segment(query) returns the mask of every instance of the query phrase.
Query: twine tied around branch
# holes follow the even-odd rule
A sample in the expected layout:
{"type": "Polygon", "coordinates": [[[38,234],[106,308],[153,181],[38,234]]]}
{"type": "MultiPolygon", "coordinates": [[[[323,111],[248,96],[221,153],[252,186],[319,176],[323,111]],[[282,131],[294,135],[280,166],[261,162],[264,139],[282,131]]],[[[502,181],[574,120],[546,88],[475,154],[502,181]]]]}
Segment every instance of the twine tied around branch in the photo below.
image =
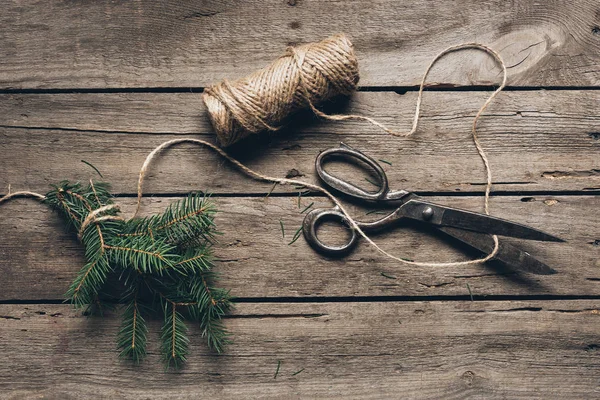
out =
{"type": "MultiPolygon", "coordinates": [[[[345,216],[350,226],[372,246],[379,252],[387,257],[403,264],[424,267],[449,267],[462,266],[485,263],[493,258],[497,254],[499,247],[498,237],[494,235],[494,248],[491,253],[482,258],[466,261],[441,263],[410,261],[391,254],[376,244],[368,235],[363,232],[352,217],[337,198],[327,190],[319,186],[299,180],[273,177],[254,171],[232,157],[221,148],[209,142],[203,140],[190,138],[180,138],[164,142],[151,151],[145,160],[139,174],[136,210],[132,218],[136,217],[140,208],[142,196],[143,182],[147,171],[151,163],[163,149],[182,143],[194,143],[208,147],[230,162],[246,175],[255,180],[285,185],[298,185],[325,194],[345,216]]],[[[328,115],[318,110],[308,95],[302,97],[316,114],[325,119],[338,121],[350,119],[363,120],[375,125],[395,136],[410,136],[417,130],[420,114],[420,108],[426,79],[433,65],[446,54],[459,50],[471,48],[480,50],[490,54],[501,67],[503,74],[502,83],[490,96],[478,111],[473,121],[471,132],[473,141],[483,162],[486,173],[486,185],[484,201],[485,213],[489,215],[489,198],[492,185],[492,175],[489,161],[477,135],[477,122],[485,110],[493,100],[506,86],[507,78],[507,70],[504,62],[498,53],[486,46],[478,43],[468,43],[450,47],[442,51],[431,61],[424,74],[420,84],[412,127],[409,132],[403,133],[393,131],[371,118],[359,115],[328,115]]],[[[0,204],[17,197],[32,197],[43,201],[46,197],[35,192],[25,191],[11,193],[9,185],[9,193],[0,200],[0,204]]],[[[111,216],[98,217],[104,210],[99,209],[89,214],[81,228],[111,216]]],[[[231,86],[224,82],[222,91],[216,90],[217,93],[225,93],[231,86]]],[[[255,119],[254,124],[269,124],[269,120],[255,119]]],[[[226,119],[230,125],[234,127],[235,121],[226,119]]],[[[359,80],[357,75],[354,85],[359,80]]],[[[209,94],[216,91],[208,90],[209,94]]],[[[273,128],[279,128],[269,125],[273,128]]]]}

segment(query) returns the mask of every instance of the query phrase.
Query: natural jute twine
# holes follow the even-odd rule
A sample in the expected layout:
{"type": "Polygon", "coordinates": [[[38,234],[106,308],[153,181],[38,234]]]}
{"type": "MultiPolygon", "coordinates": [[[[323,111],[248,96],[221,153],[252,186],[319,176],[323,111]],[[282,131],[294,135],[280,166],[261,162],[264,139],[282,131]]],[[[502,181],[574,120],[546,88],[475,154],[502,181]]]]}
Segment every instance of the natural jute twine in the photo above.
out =
{"type": "MultiPolygon", "coordinates": [[[[335,196],[322,187],[306,182],[292,179],[271,177],[255,171],[247,167],[232,157],[219,147],[203,140],[188,138],[182,138],[167,141],[158,146],[149,154],[144,162],[139,174],[137,202],[136,210],[132,218],[136,216],[140,209],[144,177],[151,163],[162,150],[180,143],[194,143],[207,146],[229,161],[245,174],[255,180],[281,184],[299,185],[326,195],[345,216],[352,229],[356,230],[362,237],[380,253],[400,263],[414,266],[429,267],[449,267],[462,266],[485,263],[491,259],[497,254],[499,245],[497,236],[493,236],[495,245],[493,251],[485,257],[473,260],[457,262],[439,263],[410,261],[391,254],[377,245],[370,237],[363,232],[352,217],[335,196]]],[[[489,197],[492,185],[492,176],[489,161],[479,141],[476,128],[478,120],[490,103],[505,87],[507,80],[507,72],[505,64],[500,55],[490,48],[484,45],[476,43],[467,43],[448,48],[437,55],[427,68],[421,81],[411,131],[404,133],[394,132],[371,118],[358,115],[327,115],[317,110],[312,102],[308,101],[308,106],[321,117],[331,120],[338,120],[355,119],[364,120],[380,127],[389,133],[398,136],[410,136],[416,131],[418,125],[423,91],[426,79],[433,65],[442,57],[447,54],[458,50],[470,48],[482,50],[494,57],[501,67],[503,74],[502,84],[492,94],[478,111],[474,119],[471,132],[474,143],[484,164],[487,179],[484,202],[486,214],[489,214],[489,197]]],[[[34,192],[24,191],[11,193],[9,185],[9,193],[4,197],[0,199],[0,204],[8,200],[18,197],[32,197],[42,200],[46,198],[42,195],[34,192]]],[[[90,218],[88,224],[98,222],[101,217],[96,217],[99,212],[90,218]]]]}
{"type": "Polygon", "coordinates": [[[211,121],[221,146],[228,146],[251,134],[267,130],[274,131],[280,129],[285,119],[297,110],[314,105],[338,95],[349,95],[355,90],[359,79],[358,64],[351,42],[345,35],[340,34],[316,43],[310,43],[295,47],[289,47],[284,55],[265,68],[234,82],[225,81],[204,90],[203,98],[211,121]]]}

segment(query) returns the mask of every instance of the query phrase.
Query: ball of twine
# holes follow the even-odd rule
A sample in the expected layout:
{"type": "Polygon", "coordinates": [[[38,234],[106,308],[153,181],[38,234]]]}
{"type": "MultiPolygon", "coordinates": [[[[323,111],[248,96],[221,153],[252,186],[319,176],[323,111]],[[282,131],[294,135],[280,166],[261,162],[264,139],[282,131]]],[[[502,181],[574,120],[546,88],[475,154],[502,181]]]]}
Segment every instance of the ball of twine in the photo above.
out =
{"type": "Polygon", "coordinates": [[[310,107],[314,111],[314,105],[338,95],[349,95],[354,91],[359,80],[358,64],[351,41],[342,33],[316,43],[310,43],[295,47],[289,47],[284,55],[265,68],[234,82],[224,81],[205,90],[203,98],[219,142],[223,146],[228,146],[251,134],[267,130],[275,131],[281,128],[284,121],[289,115],[301,109],[310,107]]]}

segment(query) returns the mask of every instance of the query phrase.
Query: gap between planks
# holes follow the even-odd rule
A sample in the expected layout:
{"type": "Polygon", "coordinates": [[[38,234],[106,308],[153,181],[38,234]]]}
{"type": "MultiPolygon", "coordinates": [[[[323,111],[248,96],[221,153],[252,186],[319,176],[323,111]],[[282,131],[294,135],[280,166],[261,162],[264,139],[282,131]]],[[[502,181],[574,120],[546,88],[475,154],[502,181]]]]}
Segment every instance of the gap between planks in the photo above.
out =
{"type": "MultiPolygon", "coordinates": [[[[436,296],[334,296],[328,297],[324,296],[312,297],[241,297],[232,299],[233,304],[327,304],[350,303],[414,303],[425,302],[429,303],[440,302],[444,303],[455,302],[534,302],[572,301],[581,300],[600,300],[600,295],[473,295],[472,300],[470,295],[440,295],[436,296]]],[[[0,300],[0,305],[58,305],[65,304],[67,300],[50,299],[28,300],[9,300],[0,300]]],[[[107,301],[107,303],[117,305],[123,303],[107,301]]]]}
{"type": "MultiPolygon", "coordinates": [[[[105,93],[109,94],[132,93],[163,93],[167,94],[188,93],[203,93],[206,87],[148,87],[144,88],[126,87],[121,88],[115,87],[113,88],[79,88],[35,89],[0,89],[0,95],[7,94],[101,94],[105,93]]],[[[433,83],[435,84],[425,84],[425,91],[436,92],[458,92],[481,91],[485,92],[495,90],[499,85],[470,85],[463,86],[433,83]]],[[[537,91],[541,90],[552,91],[591,90],[600,90],[600,86],[506,86],[502,91],[537,91]]],[[[360,86],[355,90],[358,92],[394,92],[398,94],[405,94],[409,92],[419,92],[419,85],[412,86],[360,86]]]]}

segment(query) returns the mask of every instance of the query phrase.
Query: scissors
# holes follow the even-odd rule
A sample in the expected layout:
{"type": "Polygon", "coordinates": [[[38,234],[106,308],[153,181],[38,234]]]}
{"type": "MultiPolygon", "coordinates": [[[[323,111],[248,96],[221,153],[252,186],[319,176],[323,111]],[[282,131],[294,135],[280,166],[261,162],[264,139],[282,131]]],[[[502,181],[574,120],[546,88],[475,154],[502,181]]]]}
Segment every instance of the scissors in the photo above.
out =
{"type": "MultiPolygon", "coordinates": [[[[406,190],[390,191],[387,176],[379,163],[365,154],[341,142],[340,148],[331,148],[320,153],[316,160],[316,172],[325,185],[351,198],[380,205],[392,205],[397,207],[393,212],[378,220],[371,222],[355,222],[365,233],[378,231],[393,226],[404,220],[418,221],[446,234],[486,254],[491,253],[494,248],[494,241],[492,235],[497,235],[539,241],[564,242],[564,240],[528,226],[483,214],[432,203],[406,190]],[[362,167],[369,167],[378,177],[380,185],[378,192],[369,192],[353,184],[332,175],[324,170],[324,163],[332,157],[340,158],[358,164],[362,167]]],[[[313,249],[328,256],[343,256],[352,250],[360,238],[355,230],[351,228],[351,236],[348,242],[340,246],[331,246],[322,242],[317,235],[318,226],[326,220],[333,220],[350,228],[350,224],[339,207],[313,210],[305,216],[302,227],[304,236],[313,249]]],[[[494,259],[512,268],[536,274],[545,275],[556,273],[556,271],[527,253],[508,243],[500,241],[498,251],[494,259]]]]}

